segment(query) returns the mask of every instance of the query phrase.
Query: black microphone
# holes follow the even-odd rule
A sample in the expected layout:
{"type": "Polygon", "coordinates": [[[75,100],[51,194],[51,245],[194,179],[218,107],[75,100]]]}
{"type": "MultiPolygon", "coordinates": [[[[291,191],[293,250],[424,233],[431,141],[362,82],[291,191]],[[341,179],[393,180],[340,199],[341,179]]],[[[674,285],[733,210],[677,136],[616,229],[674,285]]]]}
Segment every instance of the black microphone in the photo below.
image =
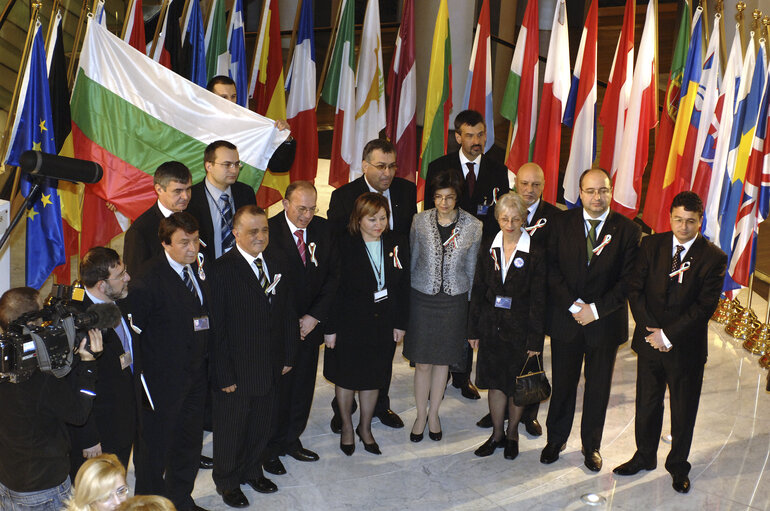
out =
{"type": "Polygon", "coordinates": [[[103,170],[100,165],[92,161],[70,158],[31,150],[23,152],[20,158],[20,166],[22,171],[33,176],[39,176],[74,182],[93,183],[99,182],[103,175],[103,170]]]}
{"type": "Polygon", "coordinates": [[[95,328],[99,329],[116,328],[121,322],[121,313],[119,308],[113,303],[102,303],[90,305],[86,312],[78,314],[75,318],[75,327],[78,329],[91,329],[95,328]]]}

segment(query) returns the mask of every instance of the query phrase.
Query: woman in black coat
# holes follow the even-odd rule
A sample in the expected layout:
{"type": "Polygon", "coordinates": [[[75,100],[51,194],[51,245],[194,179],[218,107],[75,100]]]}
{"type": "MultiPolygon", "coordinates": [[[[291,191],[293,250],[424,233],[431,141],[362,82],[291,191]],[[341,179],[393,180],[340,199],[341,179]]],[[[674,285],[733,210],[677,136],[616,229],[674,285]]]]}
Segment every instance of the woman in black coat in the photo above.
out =
{"type": "Polygon", "coordinates": [[[474,452],[478,456],[490,456],[498,447],[505,446],[504,454],[506,459],[514,459],[518,454],[518,424],[524,407],[514,405],[513,396],[516,378],[530,358],[540,354],[543,348],[546,286],[546,269],[544,255],[538,244],[531,244],[529,235],[523,227],[527,217],[527,205],[517,193],[510,192],[499,199],[495,208],[495,215],[501,229],[495,237],[484,241],[478,259],[471,296],[468,333],[469,344],[478,351],[476,386],[488,389],[489,409],[493,424],[493,435],[474,452]],[[506,405],[509,413],[508,431],[504,431],[506,405]]]}
{"type": "Polygon", "coordinates": [[[325,334],[324,376],[333,383],[342,421],[340,448],[347,455],[351,455],[355,449],[352,420],[352,405],[355,391],[359,391],[360,421],[355,431],[363,443],[366,451],[375,454],[382,454],[371,433],[371,423],[379,389],[387,384],[392,367],[393,345],[403,339],[408,322],[410,281],[408,244],[405,237],[388,231],[389,206],[386,197],[375,193],[364,193],[356,200],[346,234],[341,235],[338,241],[341,269],[340,283],[325,334]]]}

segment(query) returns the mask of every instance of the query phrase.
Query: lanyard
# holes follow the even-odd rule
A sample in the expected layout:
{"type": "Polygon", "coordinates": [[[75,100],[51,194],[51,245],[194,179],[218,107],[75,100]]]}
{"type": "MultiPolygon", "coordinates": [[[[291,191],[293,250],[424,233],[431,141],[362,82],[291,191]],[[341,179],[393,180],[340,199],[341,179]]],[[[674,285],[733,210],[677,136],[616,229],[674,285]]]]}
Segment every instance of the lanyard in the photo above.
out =
{"type": "Polygon", "coordinates": [[[384,258],[384,251],[381,239],[380,241],[379,239],[381,258],[380,256],[379,267],[376,266],[373,258],[369,250],[368,246],[365,241],[365,248],[372,268],[375,273],[377,281],[377,291],[382,290],[384,286],[383,266],[384,258]]]}
{"type": "MultiPolygon", "coordinates": [[[[219,205],[218,200],[214,198],[213,194],[211,193],[205,183],[204,184],[204,188],[207,195],[211,198],[214,205],[216,209],[220,216],[220,222],[224,219],[224,215],[222,210],[219,205]]],[[[231,202],[230,207],[231,205],[231,210],[234,210],[233,204],[231,202]]],[[[224,193],[226,192],[221,192],[224,193]]]]}

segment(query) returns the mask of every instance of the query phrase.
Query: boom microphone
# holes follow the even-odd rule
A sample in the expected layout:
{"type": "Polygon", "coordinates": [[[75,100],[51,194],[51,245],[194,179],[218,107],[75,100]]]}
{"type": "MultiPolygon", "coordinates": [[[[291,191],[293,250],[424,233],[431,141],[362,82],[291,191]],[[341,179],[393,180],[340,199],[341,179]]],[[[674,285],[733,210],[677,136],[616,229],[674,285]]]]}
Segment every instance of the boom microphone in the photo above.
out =
{"type": "Polygon", "coordinates": [[[22,171],[30,175],[51,178],[73,182],[96,183],[101,180],[103,173],[102,166],[92,161],[70,158],[31,150],[23,152],[20,158],[20,166],[22,171]]]}
{"type": "Polygon", "coordinates": [[[113,303],[92,304],[85,313],[81,313],[75,316],[75,327],[78,329],[100,329],[115,328],[121,323],[121,313],[119,308],[113,303]]]}

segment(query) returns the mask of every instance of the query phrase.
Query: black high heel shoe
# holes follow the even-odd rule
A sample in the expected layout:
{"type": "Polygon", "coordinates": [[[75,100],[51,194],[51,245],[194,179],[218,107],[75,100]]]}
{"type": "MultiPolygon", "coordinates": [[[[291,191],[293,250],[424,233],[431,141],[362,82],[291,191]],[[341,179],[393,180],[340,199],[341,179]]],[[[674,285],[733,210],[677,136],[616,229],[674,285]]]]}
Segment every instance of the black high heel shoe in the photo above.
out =
{"type": "Polygon", "coordinates": [[[376,442],[369,443],[365,443],[357,427],[355,431],[358,436],[361,442],[363,443],[365,451],[366,451],[372,454],[378,455],[382,454],[378,445],[376,442]]]}
{"type": "Polygon", "coordinates": [[[340,439],[340,450],[347,456],[352,456],[355,450],[355,443],[351,444],[344,444],[342,443],[342,439],[340,439]]]}
{"type": "MultiPolygon", "coordinates": [[[[411,432],[410,433],[410,441],[413,442],[419,442],[423,440],[425,427],[427,427],[427,420],[422,432],[418,434],[411,432]]],[[[413,431],[414,427],[414,425],[412,429],[413,431]]],[[[416,420],[415,423],[416,425],[416,420]]]]}
{"type": "Polygon", "coordinates": [[[429,438],[434,441],[440,441],[442,438],[442,432],[441,428],[438,432],[433,433],[435,432],[430,431],[430,427],[429,430],[429,438]]]}

